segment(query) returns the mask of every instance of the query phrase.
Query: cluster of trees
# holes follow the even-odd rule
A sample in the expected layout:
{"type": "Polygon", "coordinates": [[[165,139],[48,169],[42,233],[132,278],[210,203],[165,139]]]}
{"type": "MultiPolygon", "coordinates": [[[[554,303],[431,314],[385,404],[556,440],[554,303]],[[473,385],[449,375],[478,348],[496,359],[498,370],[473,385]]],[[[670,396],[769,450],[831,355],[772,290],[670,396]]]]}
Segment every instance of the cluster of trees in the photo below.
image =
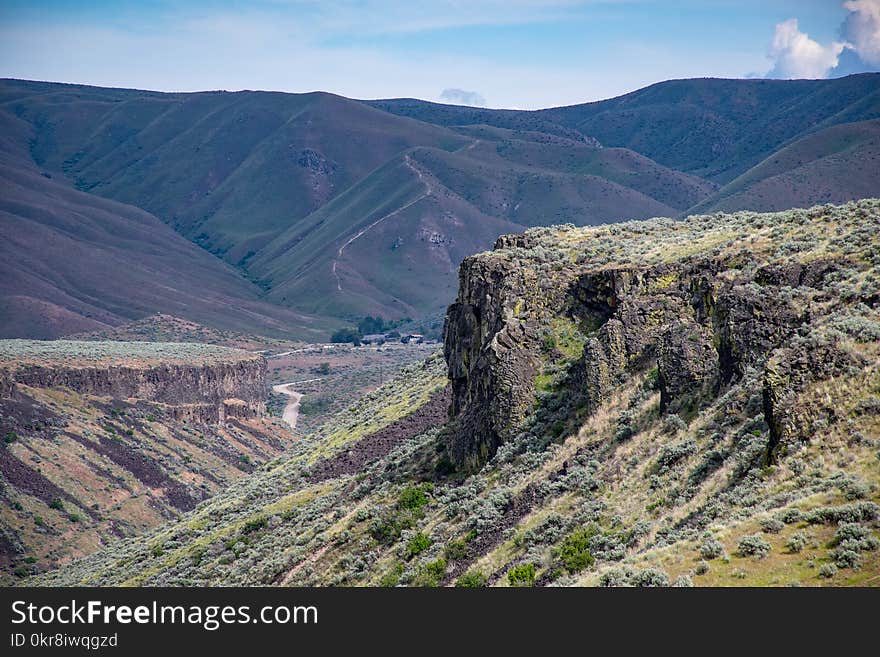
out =
{"type": "Polygon", "coordinates": [[[395,329],[405,323],[412,321],[410,317],[399,320],[386,321],[380,316],[373,317],[368,315],[358,321],[356,328],[345,328],[337,330],[331,337],[331,342],[336,343],[352,343],[356,346],[360,345],[364,335],[379,334],[387,334],[391,337],[400,337],[395,329]]]}

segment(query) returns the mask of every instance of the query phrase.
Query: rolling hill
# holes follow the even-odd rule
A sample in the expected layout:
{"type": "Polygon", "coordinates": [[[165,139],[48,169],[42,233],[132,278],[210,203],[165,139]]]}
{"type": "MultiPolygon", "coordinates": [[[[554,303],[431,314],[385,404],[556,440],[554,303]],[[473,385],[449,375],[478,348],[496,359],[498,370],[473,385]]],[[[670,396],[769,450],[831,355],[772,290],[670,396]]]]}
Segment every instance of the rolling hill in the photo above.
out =
{"type": "Polygon", "coordinates": [[[324,336],[332,323],[260,301],[260,289],[239,272],[193,244],[152,215],[140,209],[73,189],[67,182],[37,168],[27,153],[28,124],[4,114],[3,139],[0,146],[0,336],[52,338],[71,333],[105,329],[161,311],[221,328],[275,335],[295,335],[313,339],[324,336]]]}
{"type": "Polygon", "coordinates": [[[876,193],[880,171],[880,119],[838,125],[813,132],[787,145],[744,173],[692,208],[694,212],[750,210],[771,211],[822,203],[839,203],[850,199],[867,197],[876,193]]]}
{"type": "MultiPolygon", "coordinates": [[[[219,289],[207,281],[217,274],[234,297],[262,304],[251,319],[200,308],[198,301],[162,304],[117,298],[100,311],[128,321],[159,311],[223,329],[252,330],[257,324],[314,336],[365,315],[420,318],[440,313],[455,292],[458,265],[466,255],[488,249],[500,234],[534,226],[567,223],[583,226],[656,216],[685,216],[690,211],[777,209],[877,195],[880,185],[873,121],[880,117],[880,74],[864,74],[833,80],[795,81],[699,79],[664,82],[608,101],[530,112],[450,106],[408,99],[357,101],[325,93],[225,92],[167,93],[14,80],[0,80],[0,138],[9,157],[6,177],[18,176],[14,214],[90,216],[99,208],[125,215],[133,207],[151,214],[153,240],[168,239],[185,248],[171,231],[204,249],[199,255],[173,257],[172,281],[193,280],[186,290],[219,289]],[[214,271],[196,278],[180,269],[183,262],[214,271]]],[[[6,335],[54,335],[55,329],[37,327],[40,316],[78,332],[100,329],[99,311],[60,300],[45,272],[55,267],[36,253],[11,265],[23,294],[7,295],[6,335]]],[[[98,256],[77,258],[80,275],[109,284],[108,265],[98,256]]],[[[129,252],[124,277],[155,280],[145,254],[129,252]]],[[[91,235],[98,244],[112,243],[112,231],[91,235]]],[[[120,289],[150,289],[129,279],[120,289]]],[[[31,231],[28,243],[44,237],[31,231]]]]}
{"type": "Polygon", "coordinates": [[[625,149],[600,149],[578,141],[536,140],[534,135],[494,129],[466,132],[473,138],[469,145],[454,152],[424,147],[412,149],[375,172],[299,224],[286,231],[256,255],[248,268],[270,287],[266,299],[283,304],[299,298],[297,307],[304,312],[323,314],[342,313],[416,317],[441,312],[457,283],[457,264],[468,254],[486,249],[498,235],[530,226],[569,222],[584,225],[672,214],[714,190],[714,185],[664,167],[625,149]]]}
{"type": "Polygon", "coordinates": [[[556,126],[556,130],[568,129],[594,138],[603,145],[631,149],[664,165],[721,184],[729,182],[789,142],[812,131],[835,125],[880,117],[880,73],[868,73],[829,80],[762,80],[694,79],[666,81],[609,100],[530,112],[517,112],[448,106],[410,99],[364,101],[388,112],[449,126],[479,123],[507,127],[517,121],[527,124],[556,126]]]}

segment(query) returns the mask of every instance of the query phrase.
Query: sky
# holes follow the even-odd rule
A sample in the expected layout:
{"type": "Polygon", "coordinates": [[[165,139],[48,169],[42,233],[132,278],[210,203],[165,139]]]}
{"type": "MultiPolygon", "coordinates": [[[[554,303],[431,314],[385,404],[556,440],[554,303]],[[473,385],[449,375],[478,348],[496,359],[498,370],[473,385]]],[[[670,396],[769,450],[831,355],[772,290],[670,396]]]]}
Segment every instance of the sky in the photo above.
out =
{"type": "Polygon", "coordinates": [[[355,98],[413,97],[445,103],[528,109],[565,105],[613,97],[663,80],[696,77],[822,78],[880,69],[880,0],[433,0],[256,0],[252,2],[209,0],[0,0],[0,76],[166,91],[258,89],[297,92],[323,90],[355,98]]]}

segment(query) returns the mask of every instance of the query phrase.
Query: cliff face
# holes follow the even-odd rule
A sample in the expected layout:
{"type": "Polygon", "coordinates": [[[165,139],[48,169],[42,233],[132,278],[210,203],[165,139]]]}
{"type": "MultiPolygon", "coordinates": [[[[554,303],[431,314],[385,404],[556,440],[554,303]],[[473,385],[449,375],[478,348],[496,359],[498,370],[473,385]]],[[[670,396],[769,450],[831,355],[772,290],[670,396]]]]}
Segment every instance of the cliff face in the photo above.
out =
{"type": "MultiPolygon", "coordinates": [[[[222,422],[228,416],[254,417],[264,415],[266,392],[266,361],[261,355],[219,348],[188,363],[185,355],[161,358],[149,352],[149,346],[143,346],[144,354],[138,353],[138,343],[119,343],[131,345],[132,356],[117,360],[101,353],[101,345],[109,343],[96,343],[96,355],[91,358],[72,356],[49,356],[48,352],[30,358],[24,353],[19,361],[8,358],[0,375],[0,395],[8,395],[15,383],[34,388],[65,388],[84,395],[155,402],[165,406],[178,406],[201,422],[222,422]]],[[[90,344],[70,342],[71,345],[90,344]]]]}
{"type": "Polygon", "coordinates": [[[518,430],[536,404],[536,390],[544,373],[566,371],[558,381],[570,406],[595,410],[636,373],[651,372],[656,378],[662,413],[689,416],[750,372],[761,372],[765,417],[770,434],[765,458],[769,463],[787,441],[809,438],[804,409],[797,410],[796,395],[810,384],[866,365],[872,355],[853,346],[859,335],[848,335],[837,326],[871,322],[877,303],[876,277],[842,298],[839,289],[841,280],[860,280],[874,265],[876,247],[864,239],[878,227],[877,202],[867,201],[844,206],[846,214],[857,219],[850,231],[842,231],[837,207],[766,215],[693,217],[683,222],[658,221],[594,229],[540,229],[501,238],[493,251],[468,258],[461,266],[459,297],[449,309],[445,331],[445,351],[453,392],[453,426],[447,447],[456,465],[474,470],[518,430]],[[833,241],[851,233],[847,248],[830,249],[822,241],[833,226],[838,229],[833,241]],[[570,325],[568,355],[559,351],[559,324],[570,325]],[[626,251],[637,243],[645,255],[626,251]]]}
{"type": "MultiPolygon", "coordinates": [[[[224,400],[237,399],[246,402],[250,413],[263,414],[266,391],[266,361],[261,357],[229,363],[220,363],[200,365],[162,364],[146,367],[113,366],[107,367],[69,367],[48,365],[25,365],[15,371],[12,377],[16,383],[39,388],[67,388],[83,394],[124,399],[135,398],[176,406],[199,404],[214,410],[201,416],[204,421],[222,421],[224,413],[224,400]]],[[[233,410],[240,405],[227,404],[227,410],[233,410]]]]}
{"type": "Polygon", "coordinates": [[[290,438],[285,425],[265,417],[266,363],[262,356],[205,345],[0,341],[0,474],[0,496],[9,503],[0,507],[0,573],[50,567],[70,557],[84,555],[120,536],[136,535],[189,509],[284,450],[290,438]]]}

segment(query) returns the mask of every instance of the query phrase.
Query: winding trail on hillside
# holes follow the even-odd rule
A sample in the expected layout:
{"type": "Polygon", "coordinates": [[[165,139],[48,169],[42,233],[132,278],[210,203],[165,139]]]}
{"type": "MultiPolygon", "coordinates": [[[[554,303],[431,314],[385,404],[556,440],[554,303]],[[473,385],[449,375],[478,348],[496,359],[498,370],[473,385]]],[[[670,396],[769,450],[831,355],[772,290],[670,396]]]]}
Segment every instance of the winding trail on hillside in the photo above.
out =
{"type": "Polygon", "coordinates": [[[381,217],[358,232],[354,236],[350,238],[338,249],[337,256],[333,261],[332,266],[332,271],[337,283],[337,290],[342,292],[341,279],[337,271],[339,260],[343,257],[344,251],[347,247],[367,232],[387,219],[400,213],[427,197],[433,195],[433,188],[429,181],[426,180],[422,172],[418,167],[414,165],[408,154],[404,158],[404,165],[417,174],[418,179],[425,187],[425,191],[413,200],[381,217]]]}
{"type": "Polygon", "coordinates": [[[299,412],[300,402],[303,394],[295,391],[290,387],[301,382],[293,382],[289,383],[274,385],[272,390],[277,393],[287,395],[290,399],[284,408],[282,417],[283,421],[289,425],[292,431],[295,430],[299,412]]]}

